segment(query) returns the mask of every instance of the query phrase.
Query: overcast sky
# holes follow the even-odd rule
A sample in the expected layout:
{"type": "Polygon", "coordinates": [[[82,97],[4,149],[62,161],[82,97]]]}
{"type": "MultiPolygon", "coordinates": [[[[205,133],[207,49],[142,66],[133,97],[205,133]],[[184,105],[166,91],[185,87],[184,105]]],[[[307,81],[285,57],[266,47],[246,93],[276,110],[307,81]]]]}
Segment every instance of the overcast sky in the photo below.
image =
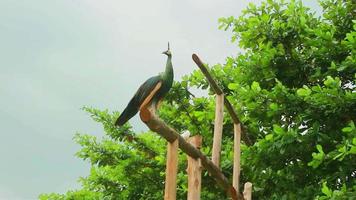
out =
{"type": "MultiPolygon", "coordinates": [[[[167,49],[167,41],[170,41],[176,80],[197,68],[191,60],[192,52],[198,53],[203,60],[211,64],[224,62],[225,57],[237,54],[237,45],[229,43],[231,33],[218,30],[217,18],[225,16],[239,16],[248,3],[261,1],[207,0],[181,0],[177,1],[157,0],[144,1],[130,0],[36,0],[28,1],[0,0],[0,148],[0,199],[36,199],[40,193],[61,192],[80,187],[77,182],[79,176],[86,176],[89,172],[89,164],[73,156],[80,147],[71,140],[76,131],[99,136],[103,135],[101,128],[79,109],[85,105],[103,109],[122,110],[141,83],[151,76],[164,70],[166,57],[160,53],[167,49]]],[[[132,122],[137,131],[146,130],[136,117],[132,122]]],[[[316,8],[316,0],[306,3],[316,8]]]]}

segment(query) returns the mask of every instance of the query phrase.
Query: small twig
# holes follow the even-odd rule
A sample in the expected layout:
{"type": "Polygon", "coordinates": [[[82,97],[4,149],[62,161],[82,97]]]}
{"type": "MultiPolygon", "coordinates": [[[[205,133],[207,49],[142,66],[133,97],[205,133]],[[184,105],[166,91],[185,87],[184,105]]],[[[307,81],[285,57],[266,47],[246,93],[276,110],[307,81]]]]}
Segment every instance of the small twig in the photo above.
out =
{"type": "Polygon", "coordinates": [[[186,92],[191,96],[194,98],[197,97],[187,89],[186,88],[186,92]]]}

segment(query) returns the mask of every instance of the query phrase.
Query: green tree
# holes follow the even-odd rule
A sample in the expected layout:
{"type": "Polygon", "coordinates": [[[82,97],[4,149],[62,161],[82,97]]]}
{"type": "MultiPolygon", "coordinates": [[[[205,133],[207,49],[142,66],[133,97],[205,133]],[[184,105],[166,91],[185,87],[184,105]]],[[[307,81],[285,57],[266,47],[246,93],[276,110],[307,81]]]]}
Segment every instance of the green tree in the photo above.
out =
{"type": "MultiPolygon", "coordinates": [[[[245,51],[234,57],[228,57],[225,64],[217,64],[209,68],[229,99],[234,105],[249,135],[254,142],[252,146],[242,145],[242,182],[249,181],[254,184],[253,199],[354,199],[356,195],[356,89],[356,3],[352,0],[324,0],[319,3],[323,9],[323,16],[317,17],[299,1],[288,2],[267,0],[258,6],[251,3],[239,18],[229,17],[219,19],[221,29],[233,31],[232,42],[236,42],[245,51]]],[[[86,108],[95,121],[103,124],[106,136],[101,140],[89,135],[76,135],[75,140],[82,146],[82,150],[76,155],[91,162],[92,168],[89,176],[81,179],[83,189],[69,192],[63,195],[53,194],[40,195],[40,199],[80,199],[84,197],[91,199],[162,199],[165,163],[165,142],[153,133],[134,134],[129,124],[117,130],[113,123],[118,114],[86,108]]],[[[196,97],[188,91],[192,88],[208,89],[209,86],[200,71],[194,71],[175,84],[160,110],[160,116],[178,131],[188,130],[192,133],[198,133],[204,136],[203,152],[210,155],[212,139],[214,112],[214,100],[212,96],[196,97]]],[[[224,134],[221,166],[227,177],[231,177],[232,167],[232,145],[233,129],[231,120],[227,115],[224,119],[224,134]]],[[[202,199],[225,199],[226,197],[206,172],[203,176],[203,188],[202,199]]],[[[180,159],[178,181],[178,200],[186,197],[185,155],[181,155],[180,159]]]]}
{"type": "Polygon", "coordinates": [[[222,69],[232,75],[224,82],[224,76],[219,76],[223,83],[249,131],[256,141],[254,145],[243,150],[243,175],[245,180],[251,180],[255,185],[254,195],[262,199],[310,199],[319,195],[331,198],[332,194],[326,190],[326,185],[336,192],[342,198],[356,196],[355,185],[356,167],[356,135],[354,123],[356,119],[356,93],[355,89],[356,69],[356,5],[354,1],[329,0],[320,2],[324,11],[323,18],[315,18],[313,14],[298,1],[292,1],[287,3],[268,1],[257,7],[251,4],[243,15],[236,19],[232,17],[220,19],[221,28],[230,29],[234,32],[233,40],[237,39],[241,48],[245,49],[246,53],[230,59],[222,69]]]}

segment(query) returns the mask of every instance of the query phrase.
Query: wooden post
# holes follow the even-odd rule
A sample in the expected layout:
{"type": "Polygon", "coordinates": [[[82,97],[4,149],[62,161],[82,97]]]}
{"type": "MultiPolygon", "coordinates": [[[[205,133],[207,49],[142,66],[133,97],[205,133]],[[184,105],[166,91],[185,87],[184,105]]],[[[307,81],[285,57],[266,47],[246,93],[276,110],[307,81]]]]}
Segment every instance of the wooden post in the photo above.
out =
{"type": "Polygon", "coordinates": [[[176,140],[172,142],[168,142],[167,149],[166,171],[165,188],[164,200],[176,200],[176,191],[177,185],[176,181],[177,179],[178,159],[178,139],[176,139],[176,140]]]}
{"type": "MultiPolygon", "coordinates": [[[[210,85],[214,92],[218,95],[223,94],[223,92],[216,82],[210,74],[208,70],[203,63],[199,57],[195,54],[193,54],[192,57],[193,61],[195,62],[202,72],[207,79],[210,85]]],[[[239,122],[240,124],[240,120],[236,113],[236,112],[231,104],[227,98],[224,99],[224,100],[226,108],[234,123],[238,124],[239,122]]],[[[242,125],[242,132],[241,130],[242,136],[242,138],[247,145],[250,146],[253,144],[253,143],[248,136],[245,129],[245,132],[242,125]]]]}
{"type": "MultiPolygon", "coordinates": [[[[201,175],[202,169],[201,162],[199,158],[196,159],[189,156],[187,156],[188,160],[187,175],[188,173],[188,191],[187,200],[200,200],[201,186],[201,175]]],[[[193,146],[199,150],[202,144],[202,136],[198,135],[191,137],[187,140],[193,146]]]]}
{"type": "Polygon", "coordinates": [[[244,199],[247,200],[252,200],[252,183],[248,182],[246,182],[244,186],[244,193],[243,191],[244,199]]]}
{"type": "Polygon", "coordinates": [[[212,161],[216,166],[220,168],[220,163],[221,143],[222,138],[223,122],[223,117],[224,99],[224,95],[222,94],[218,94],[217,93],[216,98],[215,118],[214,129],[213,147],[212,149],[212,161]]]}
{"type": "Polygon", "coordinates": [[[239,193],[239,189],[240,171],[240,160],[241,148],[240,144],[241,140],[241,124],[235,124],[234,122],[234,157],[233,176],[233,186],[238,194],[239,193]]]}

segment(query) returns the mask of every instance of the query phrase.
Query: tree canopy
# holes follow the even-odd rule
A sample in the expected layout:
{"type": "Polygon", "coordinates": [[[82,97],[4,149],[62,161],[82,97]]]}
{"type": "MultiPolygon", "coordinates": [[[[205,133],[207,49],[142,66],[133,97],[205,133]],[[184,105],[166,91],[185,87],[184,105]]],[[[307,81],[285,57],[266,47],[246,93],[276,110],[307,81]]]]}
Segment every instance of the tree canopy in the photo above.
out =
{"type": "MultiPolygon", "coordinates": [[[[253,182],[253,199],[356,199],[356,25],[356,3],[352,0],[323,0],[319,2],[323,9],[322,16],[319,17],[299,1],[288,2],[267,0],[259,5],[250,4],[239,17],[228,17],[219,19],[220,29],[232,31],[232,41],[242,49],[236,56],[227,57],[224,64],[209,65],[209,68],[228,98],[234,105],[254,145],[242,145],[241,170],[242,183],[248,181],[253,182]]],[[[103,125],[105,136],[100,139],[88,134],[76,134],[75,141],[83,147],[76,156],[91,163],[90,175],[81,179],[82,189],[69,191],[65,194],[41,194],[40,199],[163,199],[165,168],[165,142],[153,132],[135,134],[129,124],[117,129],[113,124],[119,113],[85,107],[84,110],[90,113],[93,120],[103,125]]],[[[203,135],[203,152],[210,156],[211,151],[215,102],[213,95],[198,97],[193,95],[190,88],[209,89],[209,85],[200,71],[196,70],[189,75],[184,76],[181,81],[175,83],[165,102],[160,108],[159,115],[170,125],[179,131],[188,130],[192,133],[203,135]]],[[[221,167],[227,177],[232,177],[233,143],[233,126],[230,118],[226,115],[224,119],[223,141],[221,167]]],[[[204,172],[202,182],[202,199],[226,199],[224,192],[219,188],[208,174],[204,172]]],[[[185,199],[187,191],[186,156],[181,154],[179,160],[179,167],[177,199],[185,199]]]]}

